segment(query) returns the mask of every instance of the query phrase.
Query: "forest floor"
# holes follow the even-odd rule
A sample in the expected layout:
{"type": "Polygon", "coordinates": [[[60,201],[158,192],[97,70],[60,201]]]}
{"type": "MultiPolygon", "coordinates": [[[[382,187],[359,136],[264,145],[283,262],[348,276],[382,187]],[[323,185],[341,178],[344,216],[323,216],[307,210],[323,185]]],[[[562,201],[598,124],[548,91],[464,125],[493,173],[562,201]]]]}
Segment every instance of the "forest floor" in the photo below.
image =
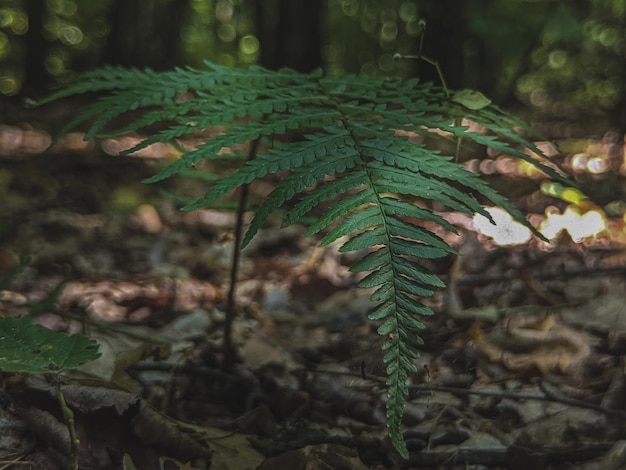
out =
{"type": "MultiPolygon", "coordinates": [[[[373,307],[367,292],[355,288],[359,278],[347,269],[355,258],[337,253],[337,245],[322,248],[298,226],[281,230],[274,219],[243,253],[237,288],[237,318],[232,331],[240,362],[223,371],[222,330],[233,248],[234,212],[221,208],[185,213],[159,190],[202,194],[200,183],[175,180],[159,188],[139,183],[159,170],[160,160],[107,155],[105,143],[87,145],[70,138],[54,151],[42,154],[51,137],[37,125],[0,125],[0,317],[31,313],[43,326],[72,333],[83,332],[98,341],[103,357],[63,377],[62,391],[76,415],[81,469],[375,469],[626,469],[626,238],[625,223],[626,165],[621,139],[612,136],[567,140],[563,160],[578,172],[583,159],[595,175],[577,174],[592,201],[579,206],[580,213],[599,212],[607,229],[575,242],[564,232],[547,245],[535,239],[515,246],[500,246],[477,230],[471,218],[447,212],[461,234],[445,238],[464,255],[429,265],[449,286],[427,302],[437,314],[425,319],[424,344],[411,385],[405,420],[410,461],[401,460],[386,438],[384,368],[380,352],[382,341],[366,313],[373,307]]],[[[0,468],[59,469],[66,463],[70,442],[51,386],[44,378],[3,373],[0,394],[0,468]]],[[[545,208],[564,218],[568,204],[537,191],[539,182],[491,172],[490,179],[509,193],[531,217],[546,217],[545,208]],[[528,189],[538,196],[529,204],[528,189]]],[[[268,187],[255,186],[252,194],[262,198],[268,187]]]]}

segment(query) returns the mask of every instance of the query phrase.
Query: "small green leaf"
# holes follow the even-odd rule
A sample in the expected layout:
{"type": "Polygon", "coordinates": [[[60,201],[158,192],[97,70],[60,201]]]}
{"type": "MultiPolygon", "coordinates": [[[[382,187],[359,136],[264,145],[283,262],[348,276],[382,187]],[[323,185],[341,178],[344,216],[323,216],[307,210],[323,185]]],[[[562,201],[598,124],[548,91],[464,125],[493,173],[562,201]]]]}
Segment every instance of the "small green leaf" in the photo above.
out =
{"type": "Polygon", "coordinates": [[[464,89],[454,94],[453,101],[464,106],[469,109],[474,110],[479,110],[485,108],[491,104],[491,100],[487,98],[481,93],[477,91],[468,89],[464,89]]]}
{"type": "Polygon", "coordinates": [[[97,359],[101,355],[98,351],[98,344],[93,340],[78,334],[71,335],[55,332],[37,324],[28,316],[0,318],[0,370],[7,372],[38,373],[57,372],[75,368],[87,362],[97,359]]]}
{"type": "Polygon", "coordinates": [[[350,267],[350,271],[354,272],[373,271],[388,263],[390,258],[390,254],[388,250],[384,249],[379,249],[369,253],[359,261],[355,263],[350,267]]]}

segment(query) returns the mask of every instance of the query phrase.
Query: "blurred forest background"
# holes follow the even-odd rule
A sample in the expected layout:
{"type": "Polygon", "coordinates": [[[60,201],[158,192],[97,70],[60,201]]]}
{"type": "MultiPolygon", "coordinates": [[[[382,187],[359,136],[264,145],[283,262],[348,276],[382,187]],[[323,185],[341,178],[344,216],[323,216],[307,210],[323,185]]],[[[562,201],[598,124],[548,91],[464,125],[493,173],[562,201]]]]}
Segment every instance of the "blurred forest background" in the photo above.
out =
{"type": "MultiPolygon", "coordinates": [[[[0,0],[0,102],[39,98],[80,72],[107,64],[164,69],[182,65],[200,67],[205,59],[224,65],[244,66],[257,63],[273,69],[286,66],[305,72],[322,66],[330,74],[357,73],[392,75],[419,75],[422,79],[438,81],[433,66],[419,61],[393,62],[394,53],[415,54],[419,51],[420,19],[427,21],[423,53],[438,61],[451,88],[475,88],[509,109],[529,108],[547,119],[564,122],[582,121],[589,125],[626,131],[626,0],[265,0],[0,0]]],[[[568,137],[568,125],[564,124],[551,132],[553,137],[568,137]]]]}

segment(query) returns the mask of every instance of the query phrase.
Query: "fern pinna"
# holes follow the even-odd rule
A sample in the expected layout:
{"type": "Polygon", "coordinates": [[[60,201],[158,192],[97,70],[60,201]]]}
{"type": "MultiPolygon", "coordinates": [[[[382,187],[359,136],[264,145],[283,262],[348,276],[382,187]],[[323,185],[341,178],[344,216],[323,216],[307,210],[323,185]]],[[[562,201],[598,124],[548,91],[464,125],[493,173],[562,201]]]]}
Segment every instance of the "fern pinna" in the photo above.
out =
{"type": "Polygon", "coordinates": [[[136,151],[157,142],[170,142],[213,125],[225,130],[187,153],[147,181],[155,182],[183,172],[200,161],[230,158],[219,150],[265,137],[274,137],[272,149],[247,161],[212,185],[202,198],[184,207],[186,211],[209,206],[236,188],[275,173],[287,173],[254,212],[254,217],[242,242],[247,245],[271,214],[288,207],[282,226],[302,221],[312,209],[329,200],[335,201],[308,229],[309,235],[325,230],[322,246],[347,236],[340,250],[344,252],[367,249],[370,253],[351,267],[352,271],[369,273],[358,283],[361,288],[376,288],[371,297],[378,304],[368,317],[380,323],[378,333],[385,337],[383,348],[388,377],[387,424],[391,441],[402,456],[408,458],[401,425],[410,374],[416,372],[415,362],[422,341],[417,331],[425,327],[419,318],[434,313],[419,301],[445,284],[420,264],[420,260],[439,258],[455,252],[446,242],[419,223],[426,220],[454,233],[456,229],[437,213],[409,202],[416,198],[438,202],[452,210],[490,217],[477,198],[496,204],[541,237],[517,209],[461,164],[407,135],[448,136],[474,142],[526,160],[554,178],[563,179],[543,157],[539,149],[515,129],[530,131],[523,123],[490,104],[484,97],[476,102],[467,91],[456,93],[417,81],[356,76],[326,77],[320,72],[305,75],[287,70],[274,72],[255,66],[244,70],[225,68],[206,62],[207,70],[183,69],[159,72],[109,67],[85,74],[73,85],[51,96],[47,101],[85,92],[100,92],[98,100],[67,125],[65,132],[84,122],[91,121],[85,139],[134,131],[165,121],[167,126],[127,152],[136,151]],[[132,123],[105,134],[102,129],[115,124],[115,118],[131,111],[132,123]],[[473,121],[489,131],[488,136],[459,125],[461,118],[473,121]],[[294,142],[283,143],[279,136],[304,128],[307,133],[294,142]]]}

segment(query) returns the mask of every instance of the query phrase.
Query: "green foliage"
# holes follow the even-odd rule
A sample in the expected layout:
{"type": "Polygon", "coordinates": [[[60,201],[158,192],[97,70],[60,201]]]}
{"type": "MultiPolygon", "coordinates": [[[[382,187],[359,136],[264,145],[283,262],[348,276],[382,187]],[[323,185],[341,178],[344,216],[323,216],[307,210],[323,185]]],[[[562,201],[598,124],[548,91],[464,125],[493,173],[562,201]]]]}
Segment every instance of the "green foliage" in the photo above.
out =
{"type": "Polygon", "coordinates": [[[50,97],[46,102],[79,93],[100,92],[98,100],[69,123],[65,132],[86,121],[91,122],[86,138],[136,131],[163,121],[168,125],[128,151],[133,152],[156,142],[171,142],[209,126],[220,126],[221,132],[147,180],[150,184],[183,172],[202,160],[233,159],[218,152],[223,148],[269,136],[274,148],[248,161],[240,161],[238,168],[211,184],[203,197],[183,208],[189,210],[210,206],[237,188],[270,175],[281,175],[279,184],[255,210],[254,218],[242,242],[247,245],[271,214],[287,209],[282,226],[302,222],[311,211],[321,206],[322,214],[308,228],[309,235],[325,230],[322,245],[343,239],[342,252],[368,249],[368,255],[351,267],[352,271],[369,273],[358,283],[361,288],[375,288],[371,298],[379,304],[368,316],[379,324],[378,333],[386,338],[383,348],[388,377],[387,419],[391,441],[404,458],[409,455],[400,430],[408,389],[409,376],[416,371],[415,361],[422,341],[417,332],[425,326],[419,319],[433,312],[419,301],[445,285],[420,262],[456,253],[423,222],[433,223],[452,233],[456,229],[426,205],[414,201],[435,202],[456,211],[490,217],[481,204],[486,200],[507,210],[513,217],[541,237],[512,204],[450,156],[428,146],[428,142],[459,139],[487,146],[528,161],[557,180],[565,181],[542,156],[541,151],[517,129],[532,132],[526,125],[491,104],[485,97],[465,91],[449,96],[443,89],[414,79],[402,80],[358,76],[328,77],[319,72],[304,76],[288,70],[273,72],[254,66],[246,70],[226,69],[207,62],[208,70],[181,69],[160,73],[109,67],[85,74],[74,85],[50,97]],[[488,135],[455,124],[464,118],[477,123],[490,131],[488,135]],[[115,129],[116,118],[128,112],[131,123],[115,129]]]}
{"type": "Polygon", "coordinates": [[[0,318],[0,370],[7,372],[33,373],[31,374],[58,372],[75,368],[85,363],[96,359],[100,356],[97,343],[81,335],[69,335],[52,331],[42,326],[35,324],[30,317],[26,316],[17,317],[0,318]]]}

